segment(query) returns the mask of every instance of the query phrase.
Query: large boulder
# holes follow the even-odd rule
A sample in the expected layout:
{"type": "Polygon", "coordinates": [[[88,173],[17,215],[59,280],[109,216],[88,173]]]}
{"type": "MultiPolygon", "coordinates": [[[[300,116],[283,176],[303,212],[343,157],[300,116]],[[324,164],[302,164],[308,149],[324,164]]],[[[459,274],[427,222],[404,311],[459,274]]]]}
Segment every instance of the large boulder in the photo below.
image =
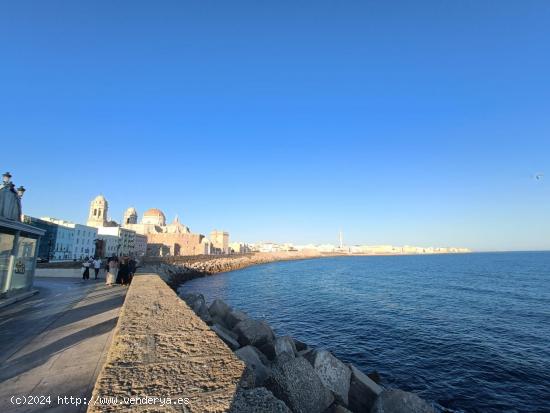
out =
{"type": "Polygon", "coordinates": [[[281,337],[277,337],[274,342],[274,348],[275,356],[278,357],[283,353],[288,353],[295,357],[297,352],[294,341],[291,337],[287,336],[283,336],[281,337]]]}
{"type": "Polygon", "coordinates": [[[239,310],[232,310],[226,314],[225,322],[227,326],[229,329],[233,329],[238,323],[249,318],[247,314],[239,310]]]}
{"type": "Polygon", "coordinates": [[[305,357],[311,364],[325,386],[333,392],[337,400],[347,406],[348,404],[348,394],[350,386],[351,371],[347,365],[342,362],[326,350],[318,350],[307,353],[305,357]]]}
{"type": "Polygon", "coordinates": [[[292,413],[290,409],[286,406],[284,402],[276,398],[270,391],[263,387],[256,388],[247,390],[241,389],[238,391],[232,402],[229,412],[232,413],[292,413]]]}
{"type": "Polygon", "coordinates": [[[295,413],[320,413],[329,407],[334,400],[332,393],[325,387],[309,362],[303,358],[295,358],[287,353],[283,353],[274,365],[271,374],[266,381],[265,387],[272,391],[275,396],[284,401],[287,406],[295,413]]]}
{"type": "Polygon", "coordinates": [[[413,393],[403,391],[396,389],[389,389],[381,392],[370,411],[372,413],[435,413],[435,410],[425,401],[413,393]]]}
{"type": "Polygon", "coordinates": [[[232,350],[236,350],[241,347],[237,339],[236,334],[229,330],[218,324],[214,324],[211,328],[226,345],[232,350]]]}
{"type": "Polygon", "coordinates": [[[214,317],[218,316],[223,320],[224,320],[226,316],[231,310],[231,309],[223,300],[219,299],[215,299],[212,303],[209,308],[209,312],[212,317],[214,317]]]}
{"type": "Polygon", "coordinates": [[[265,357],[263,360],[258,350],[252,346],[248,345],[239,349],[235,351],[235,355],[245,363],[248,367],[252,369],[254,373],[256,386],[261,386],[269,375],[270,374],[270,370],[265,363],[266,362],[265,357]]]}
{"type": "Polygon", "coordinates": [[[349,392],[349,398],[348,407],[355,412],[368,412],[372,407],[376,399],[384,389],[354,366],[350,364],[351,378],[349,392]]]}
{"type": "Polygon", "coordinates": [[[241,345],[253,345],[257,347],[261,346],[274,340],[274,333],[265,321],[260,321],[249,318],[247,318],[236,325],[233,331],[238,334],[238,340],[241,345]]]}

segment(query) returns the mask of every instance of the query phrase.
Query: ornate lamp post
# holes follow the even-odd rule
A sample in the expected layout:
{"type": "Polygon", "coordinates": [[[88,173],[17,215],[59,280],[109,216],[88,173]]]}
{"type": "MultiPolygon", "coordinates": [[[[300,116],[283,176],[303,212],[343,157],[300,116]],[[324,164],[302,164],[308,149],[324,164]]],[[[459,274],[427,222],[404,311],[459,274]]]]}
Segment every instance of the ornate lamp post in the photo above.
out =
{"type": "Polygon", "coordinates": [[[15,221],[21,221],[22,208],[21,207],[21,200],[25,191],[25,187],[21,186],[15,190],[15,186],[11,180],[12,176],[9,172],[5,172],[2,176],[2,182],[0,186],[0,217],[15,221]]]}

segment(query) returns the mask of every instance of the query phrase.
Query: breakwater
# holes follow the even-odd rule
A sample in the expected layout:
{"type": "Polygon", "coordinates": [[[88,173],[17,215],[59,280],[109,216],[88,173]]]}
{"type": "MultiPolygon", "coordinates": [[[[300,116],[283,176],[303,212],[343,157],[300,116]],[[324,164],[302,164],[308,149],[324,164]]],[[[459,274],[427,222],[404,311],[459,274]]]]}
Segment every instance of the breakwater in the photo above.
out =
{"type": "Polygon", "coordinates": [[[279,261],[285,261],[311,259],[334,255],[310,251],[308,252],[288,252],[266,253],[254,253],[234,255],[222,255],[218,256],[208,255],[195,256],[154,258],[150,257],[144,258],[141,267],[141,272],[150,272],[159,274],[170,286],[176,290],[179,285],[192,279],[209,275],[241,269],[251,266],[279,261]]]}
{"type": "Polygon", "coordinates": [[[369,376],[351,364],[344,363],[328,351],[323,349],[315,349],[300,341],[288,336],[277,337],[267,322],[249,317],[246,313],[228,306],[223,300],[215,299],[209,306],[201,294],[189,294],[181,293],[181,297],[189,306],[247,366],[246,374],[239,384],[243,390],[235,404],[240,412],[268,412],[339,413],[352,412],[391,413],[434,413],[433,407],[414,394],[396,389],[384,389],[376,380],[376,374],[369,376]]]}

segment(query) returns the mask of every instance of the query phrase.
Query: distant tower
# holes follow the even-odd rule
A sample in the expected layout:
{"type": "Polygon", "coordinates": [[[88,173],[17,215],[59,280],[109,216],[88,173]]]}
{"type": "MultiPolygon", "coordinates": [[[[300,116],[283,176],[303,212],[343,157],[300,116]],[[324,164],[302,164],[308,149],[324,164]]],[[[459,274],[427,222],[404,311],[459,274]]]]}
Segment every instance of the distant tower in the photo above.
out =
{"type": "Polygon", "coordinates": [[[344,246],[343,241],[343,233],[341,229],[340,228],[339,235],[339,241],[340,249],[343,249],[344,246]]]}
{"type": "Polygon", "coordinates": [[[99,195],[91,201],[87,225],[95,227],[101,227],[106,226],[107,222],[108,205],[107,201],[103,195],[99,195]]]}
{"type": "Polygon", "coordinates": [[[137,224],[138,219],[138,215],[136,209],[132,207],[130,207],[125,211],[123,219],[123,225],[132,224],[137,224]]]}

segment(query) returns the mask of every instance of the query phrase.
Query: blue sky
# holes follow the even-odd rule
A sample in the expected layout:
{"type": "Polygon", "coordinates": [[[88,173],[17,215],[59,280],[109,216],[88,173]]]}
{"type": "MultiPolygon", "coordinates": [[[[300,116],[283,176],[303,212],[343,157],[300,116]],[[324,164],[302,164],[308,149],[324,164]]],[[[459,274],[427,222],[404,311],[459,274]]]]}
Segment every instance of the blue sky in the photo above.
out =
{"type": "Polygon", "coordinates": [[[3,169],[13,172],[15,183],[27,186],[23,212],[37,216],[47,215],[85,222],[89,201],[100,192],[109,199],[111,218],[120,220],[124,209],[132,204],[141,212],[150,207],[161,208],[171,220],[176,213],[195,231],[205,233],[216,227],[230,231],[233,240],[267,240],[303,243],[336,242],[341,227],[347,243],[465,246],[480,250],[550,249],[550,1],[445,1],[422,2],[326,1],[227,2],[23,1],[0,3],[0,131],[3,169]],[[532,179],[539,172],[547,173],[543,180],[532,179]]]}

